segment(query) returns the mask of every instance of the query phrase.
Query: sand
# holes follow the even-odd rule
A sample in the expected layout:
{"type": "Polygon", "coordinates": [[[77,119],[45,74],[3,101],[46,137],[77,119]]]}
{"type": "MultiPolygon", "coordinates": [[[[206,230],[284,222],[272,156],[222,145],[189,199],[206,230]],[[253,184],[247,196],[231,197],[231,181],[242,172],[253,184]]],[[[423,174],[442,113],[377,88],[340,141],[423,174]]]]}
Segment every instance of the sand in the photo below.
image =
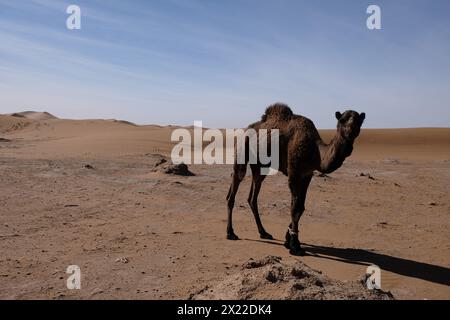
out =
{"type": "Polygon", "coordinates": [[[256,261],[252,259],[242,266],[241,270],[212,286],[206,286],[189,298],[195,300],[250,300],[254,299],[285,300],[393,300],[392,294],[376,289],[371,291],[367,287],[365,277],[358,281],[348,281],[344,282],[329,278],[319,271],[312,269],[300,261],[288,264],[284,263],[281,257],[269,256],[256,261]]]}
{"type": "MultiPolygon", "coordinates": [[[[22,116],[0,115],[0,299],[172,299],[187,298],[207,287],[215,288],[242,274],[242,265],[250,259],[258,260],[268,256],[279,256],[286,265],[291,266],[301,262],[334,281],[353,282],[363,277],[369,264],[377,264],[381,269],[382,290],[391,292],[396,299],[450,299],[450,185],[450,128],[364,129],[351,156],[338,171],[326,177],[315,176],[309,190],[305,212],[300,223],[300,238],[307,252],[306,257],[292,257],[282,244],[289,220],[289,195],[286,177],[279,175],[267,178],[262,188],[259,203],[263,225],[277,240],[260,240],[246,199],[250,188],[248,177],[241,185],[234,216],[235,231],[242,240],[233,242],[225,239],[226,219],[225,197],[230,183],[231,166],[227,165],[193,165],[188,167],[196,176],[169,175],[154,169],[161,156],[168,156],[172,148],[169,136],[175,127],[143,126],[116,120],[66,120],[42,113],[29,113],[22,116]],[[82,274],[81,290],[67,290],[65,268],[74,264],[80,266],[82,274]]],[[[267,298],[283,298],[283,291],[275,288],[267,298]]],[[[320,131],[325,139],[329,139],[334,131],[320,131]]]]}

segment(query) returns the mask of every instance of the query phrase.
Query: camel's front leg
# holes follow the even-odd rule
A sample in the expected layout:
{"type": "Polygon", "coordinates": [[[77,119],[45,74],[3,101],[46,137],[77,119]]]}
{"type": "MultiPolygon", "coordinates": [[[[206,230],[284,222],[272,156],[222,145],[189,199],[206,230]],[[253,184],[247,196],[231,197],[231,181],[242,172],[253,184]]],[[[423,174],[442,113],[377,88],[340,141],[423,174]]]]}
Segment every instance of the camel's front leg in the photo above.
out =
{"type": "Polygon", "coordinates": [[[300,242],[298,238],[299,228],[299,220],[305,209],[305,201],[307,192],[312,176],[313,175],[307,175],[309,176],[295,177],[298,179],[290,179],[289,185],[291,192],[292,199],[291,202],[291,221],[286,235],[286,239],[285,246],[290,249],[290,253],[294,255],[304,255],[304,251],[301,247],[300,242]]]}

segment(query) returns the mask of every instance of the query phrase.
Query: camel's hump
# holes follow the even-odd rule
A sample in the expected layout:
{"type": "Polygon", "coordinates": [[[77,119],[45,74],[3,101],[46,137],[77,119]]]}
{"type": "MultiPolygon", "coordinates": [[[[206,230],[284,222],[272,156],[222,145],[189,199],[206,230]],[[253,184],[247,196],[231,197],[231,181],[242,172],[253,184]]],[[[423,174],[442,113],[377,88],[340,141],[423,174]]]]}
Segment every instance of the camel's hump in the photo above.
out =
{"type": "Polygon", "coordinates": [[[267,108],[264,115],[262,116],[262,120],[264,123],[267,119],[271,118],[279,120],[286,120],[286,121],[292,118],[293,114],[292,110],[285,104],[281,103],[275,103],[267,108]]]}

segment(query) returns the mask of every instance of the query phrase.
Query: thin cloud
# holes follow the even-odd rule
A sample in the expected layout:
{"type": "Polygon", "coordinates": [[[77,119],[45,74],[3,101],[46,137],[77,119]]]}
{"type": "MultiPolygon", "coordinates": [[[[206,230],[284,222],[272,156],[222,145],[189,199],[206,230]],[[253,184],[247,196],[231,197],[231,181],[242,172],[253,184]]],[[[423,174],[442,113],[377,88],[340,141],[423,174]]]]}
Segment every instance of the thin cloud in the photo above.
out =
{"type": "Polygon", "coordinates": [[[449,125],[450,112],[445,103],[450,97],[448,91],[450,63],[450,49],[448,44],[449,22],[438,14],[439,5],[426,12],[417,12],[424,6],[408,2],[409,11],[404,19],[421,17],[430,20],[406,33],[395,18],[395,13],[405,15],[402,9],[406,2],[395,3],[382,1],[385,28],[377,33],[365,29],[365,3],[305,2],[287,1],[282,4],[266,1],[211,2],[205,1],[77,1],[82,9],[82,31],[70,31],[65,28],[65,7],[70,2],[35,0],[28,3],[0,1],[5,13],[0,18],[0,93],[2,97],[0,112],[16,111],[22,108],[32,109],[33,105],[44,106],[54,113],[72,117],[120,117],[140,123],[190,124],[197,119],[202,119],[207,126],[241,127],[255,120],[267,104],[277,101],[289,103],[295,111],[310,117],[321,127],[335,127],[334,111],[346,108],[354,108],[368,113],[367,125],[374,127],[391,126],[418,126],[449,125]],[[420,112],[426,107],[440,116],[404,117],[406,111],[420,112]],[[52,90],[58,90],[57,98],[52,90]]]}

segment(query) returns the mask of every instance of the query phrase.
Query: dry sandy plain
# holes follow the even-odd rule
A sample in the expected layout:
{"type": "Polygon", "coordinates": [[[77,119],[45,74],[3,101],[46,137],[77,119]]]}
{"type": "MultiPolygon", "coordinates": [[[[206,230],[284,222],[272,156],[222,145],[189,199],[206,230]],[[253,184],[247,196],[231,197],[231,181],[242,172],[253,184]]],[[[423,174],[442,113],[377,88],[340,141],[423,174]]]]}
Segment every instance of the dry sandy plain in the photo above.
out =
{"type": "MultiPolygon", "coordinates": [[[[281,257],[285,263],[300,261],[332,278],[344,281],[361,279],[370,263],[378,265],[382,271],[382,289],[392,293],[396,299],[450,299],[450,129],[363,129],[352,155],[339,170],[327,177],[315,177],[310,187],[300,230],[301,240],[308,254],[304,257],[291,257],[282,244],[289,220],[289,195],[286,178],[282,174],[265,179],[259,201],[263,224],[276,240],[260,240],[247,200],[250,178],[244,181],[238,194],[234,218],[235,230],[242,240],[233,242],[225,239],[226,219],[225,197],[229,186],[231,167],[226,165],[196,165],[189,168],[197,176],[187,177],[169,175],[151,171],[160,154],[168,155],[172,147],[170,135],[174,127],[138,126],[116,120],[61,120],[42,113],[28,113],[21,116],[0,115],[0,299],[174,299],[185,298],[238,272],[249,259],[259,259],[271,255],[281,257]],[[82,274],[82,290],[67,290],[65,269],[71,264],[80,265],[82,274]]],[[[325,140],[330,139],[333,131],[320,131],[325,140]]],[[[277,298],[276,290],[265,297],[277,298]]]]}

